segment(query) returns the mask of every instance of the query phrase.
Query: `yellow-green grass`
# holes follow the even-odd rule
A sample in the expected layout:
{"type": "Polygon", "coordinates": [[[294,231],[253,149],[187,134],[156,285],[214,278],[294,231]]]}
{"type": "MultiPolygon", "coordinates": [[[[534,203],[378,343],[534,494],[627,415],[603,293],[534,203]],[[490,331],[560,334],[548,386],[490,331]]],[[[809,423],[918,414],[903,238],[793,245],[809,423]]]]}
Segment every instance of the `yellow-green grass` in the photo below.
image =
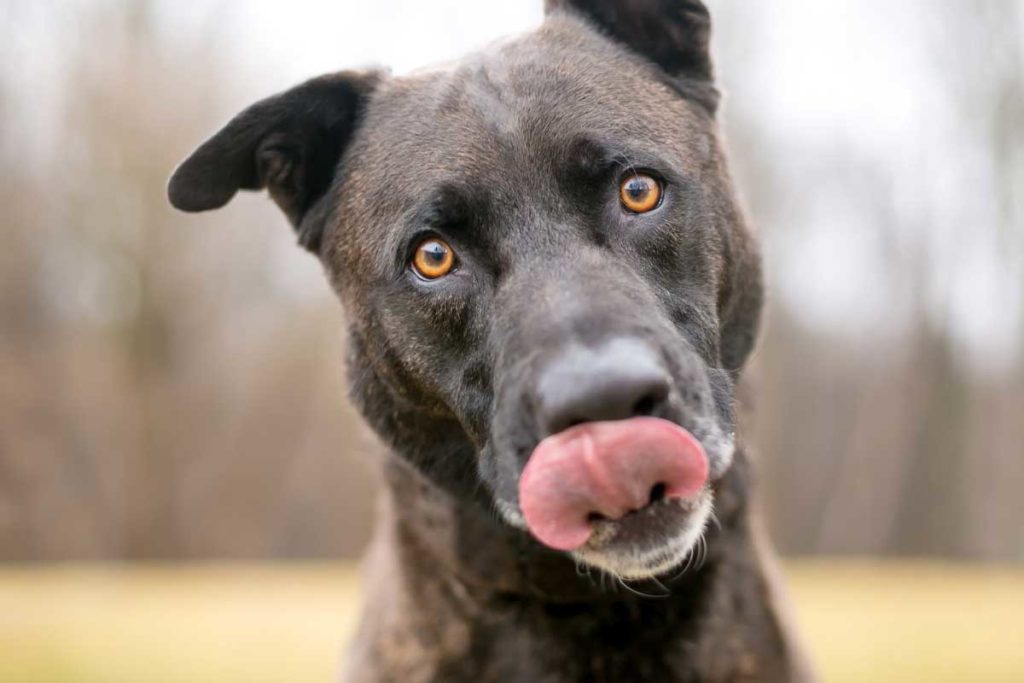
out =
{"type": "MultiPolygon", "coordinates": [[[[352,634],[359,605],[357,572],[350,565],[218,565],[20,567],[0,569],[0,680],[4,683],[68,682],[190,682],[331,681],[335,676],[345,640],[352,634]]],[[[1024,569],[906,563],[799,561],[785,564],[801,627],[827,681],[1024,682],[1024,569]]]]}

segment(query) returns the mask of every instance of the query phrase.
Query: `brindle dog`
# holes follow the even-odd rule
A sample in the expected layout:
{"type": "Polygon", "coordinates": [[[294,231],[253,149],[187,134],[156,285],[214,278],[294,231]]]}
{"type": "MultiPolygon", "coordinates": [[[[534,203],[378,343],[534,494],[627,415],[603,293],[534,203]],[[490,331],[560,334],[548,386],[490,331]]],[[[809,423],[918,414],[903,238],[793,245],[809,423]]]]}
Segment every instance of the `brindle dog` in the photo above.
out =
{"type": "Polygon", "coordinates": [[[756,337],[762,294],[758,249],[738,208],[720,143],[706,6],[695,0],[548,0],[546,21],[533,33],[495,44],[454,64],[397,78],[371,70],[325,75],[251,106],[195,151],[170,179],[169,198],[180,210],[203,211],[224,206],[239,189],[267,189],[296,229],[301,244],[319,257],[348,314],[350,395],[386,445],[384,506],[367,574],[367,609],[346,669],[349,681],[792,681],[810,677],[772,597],[776,588],[750,514],[751,468],[735,441],[733,390],[756,337]]]}

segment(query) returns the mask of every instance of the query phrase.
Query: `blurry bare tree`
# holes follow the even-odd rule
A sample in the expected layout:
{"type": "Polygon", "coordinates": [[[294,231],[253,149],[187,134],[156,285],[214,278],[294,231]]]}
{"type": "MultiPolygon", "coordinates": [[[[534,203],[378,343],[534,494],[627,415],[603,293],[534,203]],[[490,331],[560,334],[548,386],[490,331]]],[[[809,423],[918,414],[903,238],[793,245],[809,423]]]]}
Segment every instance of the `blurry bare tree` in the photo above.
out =
{"type": "MultiPolygon", "coordinates": [[[[865,152],[856,132],[827,146],[779,144],[762,122],[756,102],[743,102],[743,80],[759,57],[758,30],[774,21],[772,2],[754,7],[722,3],[728,25],[742,35],[719,44],[736,88],[727,127],[744,188],[771,256],[793,250],[793,243],[810,236],[795,230],[794,203],[811,204],[821,195],[843,196],[822,218],[846,227],[851,206],[862,215],[856,226],[875,231],[874,268],[862,277],[882,280],[884,315],[868,327],[808,324],[798,298],[780,296],[779,265],[769,260],[771,298],[765,339],[755,362],[753,440],[761,461],[764,500],[778,545],[790,552],[934,554],[1016,560],[1024,558],[1024,436],[1024,236],[1024,14],[1018,4],[987,0],[911,5],[920,23],[905,40],[927,52],[939,106],[956,133],[935,155],[958,182],[943,186],[940,169],[919,158],[912,174],[922,181],[913,197],[899,184],[896,159],[914,149],[915,129],[881,155],[865,152]],[[948,304],[969,287],[955,278],[991,275],[997,283],[995,298],[977,297],[968,304],[998,320],[1004,329],[974,328],[975,344],[965,343],[948,304]],[[997,335],[1011,340],[1011,348],[1001,349],[997,335]]],[[[836,267],[849,255],[836,251],[828,255],[836,267]]],[[[880,90],[877,108],[890,107],[880,90]]],[[[831,74],[841,85],[848,74],[831,74]]]]}
{"type": "MultiPolygon", "coordinates": [[[[0,464],[0,559],[352,556],[363,546],[370,522],[373,442],[344,401],[341,315],[313,259],[301,252],[268,201],[244,196],[218,215],[184,218],[166,207],[163,189],[169,170],[197,140],[267,87],[221,50],[213,24],[186,36],[160,31],[160,0],[67,2],[55,13],[51,3],[8,0],[0,26],[0,464]],[[238,84],[257,81],[257,93],[238,84]]],[[[992,271],[1006,298],[973,301],[978,308],[1003,306],[1011,340],[1024,338],[1024,101],[1021,9],[1014,3],[978,0],[931,5],[920,31],[942,107],[960,136],[949,151],[950,164],[963,164],[959,185],[935,185],[912,201],[884,168],[886,160],[863,150],[854,135],[823,148],[775,138],[755,98],[744,99],[775,3],[727,3],[715,3],[723,72],[729,87],[727,130],[751,212],[764,233],[773,297],[751,384],[751,439],[760,459],[763,497],[778,544],[789,552],[922,553],[1020,560],[1024,553],[1024,354],[1019,347],[988,355],[986,346],[964,339],[945,302],[967,290],[952,275],[992,271]],[[876,250],[874,272],[886,294],[886,316],[860,328],[809,318],[783,276],[814,222],[803,212],[812,195],[835,198],[871,229],[876,250]],[[931,199],[958,192],[956,215],[931,199]]],[[[921,178],[934,172],[922,161],[921,178]]]]}
{"type": "Polygon", "coordinates": [[[0,350],[0,557],[12,559],[310,555],[353,554],[361,547],[369,524],[369,468],[361,461],[362,431],[345,403],[341,364],[342,322],[313,261],[296,248],[274,212],[256,201],[217,219],[185,219],[167,207],[163,189],[170,169],[229,109],[241,108],[214,40],[164,36],[154,27],[153,2],[107,2],[64,8],[57,26],[42,27],[37,4],[14,5],[0,41],[19,54],[6,59],[0,96],[5,110],[20,102],[24,109],[5,117],[0,170],[3,239],[0,350]],[[283,270],[309,269],[312,294],[294,298],[275,278],[282,252],[288,252],[283,270]],[[57,57],[56,83],[17,82],[26,74],[8,65],[57,57]],[[62,55],[36,54],[15,28],[34,36],[44,30],[63,45],[62,55]],[[39,121],[30,104],[37,88],[59,92],[59,108],[39,121]]]}

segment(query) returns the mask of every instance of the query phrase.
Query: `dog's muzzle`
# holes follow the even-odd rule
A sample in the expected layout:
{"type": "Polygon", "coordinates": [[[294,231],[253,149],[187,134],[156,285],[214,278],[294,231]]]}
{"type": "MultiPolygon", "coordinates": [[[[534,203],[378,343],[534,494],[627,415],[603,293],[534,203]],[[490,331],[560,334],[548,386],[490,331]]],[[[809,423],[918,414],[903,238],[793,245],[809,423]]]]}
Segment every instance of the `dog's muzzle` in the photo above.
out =
{"type": "Polygon", "coordinates": [[[544,439],[533,452],[520,478],[519,501],[528,529],[541,542],[557,550],[571,551],[582,547],[592,536],[594,523],[619,519],[665,500],[690,498],[699,493],[707,481],[708,465],[703,448],[691,434],[674,423],[656,417],[635,417],[623,420],[584,423],[544,439]]]}

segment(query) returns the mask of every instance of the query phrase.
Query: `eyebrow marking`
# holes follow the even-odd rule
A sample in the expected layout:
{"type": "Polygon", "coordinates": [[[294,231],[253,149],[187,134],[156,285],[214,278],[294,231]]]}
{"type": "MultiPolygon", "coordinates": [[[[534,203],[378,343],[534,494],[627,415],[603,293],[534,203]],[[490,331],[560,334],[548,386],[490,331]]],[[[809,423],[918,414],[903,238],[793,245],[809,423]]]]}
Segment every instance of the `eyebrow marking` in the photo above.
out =
{"type": "Polygon", "coordinates": [[[488,199],[485,191],[470,188],[464,181],[441,182],[425,194],[424,198],[412,206],[397,219],[388,233],[385,249],[380,251],[381,260],[377,264],[383,272],[404,270],[408,256],[407,247],[419,234],[435,231],[445,237],[453,237],[457,240],[468,241],[471,234],[476,240],[481,235],[477,227],[487,219],[488,209],[488,199]]]}

